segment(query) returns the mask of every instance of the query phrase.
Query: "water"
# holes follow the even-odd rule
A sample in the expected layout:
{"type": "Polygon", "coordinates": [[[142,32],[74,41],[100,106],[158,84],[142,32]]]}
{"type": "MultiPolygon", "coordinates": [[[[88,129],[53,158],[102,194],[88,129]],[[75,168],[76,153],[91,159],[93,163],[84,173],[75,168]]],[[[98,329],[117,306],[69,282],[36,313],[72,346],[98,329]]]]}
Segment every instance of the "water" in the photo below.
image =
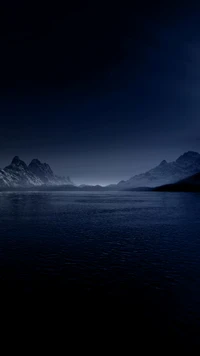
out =
{"type": "Polygon", "coordinates": [[[155,332],[168,337],[168,341],[172,340],[197,344],[200,324],[200,195],[195,193],[129,192],[42,192],[7,193],[0,193],[0,270],[1,296],[8,300],[29,301],[51,303],[51,311],[57,304],[64,313],[64,308],[72,309],[81,313],[87,308],[87,315],[107,317],[111,324],[125,327],[127,317],[132,326],[143,333],[151,335],[155,332]]]}

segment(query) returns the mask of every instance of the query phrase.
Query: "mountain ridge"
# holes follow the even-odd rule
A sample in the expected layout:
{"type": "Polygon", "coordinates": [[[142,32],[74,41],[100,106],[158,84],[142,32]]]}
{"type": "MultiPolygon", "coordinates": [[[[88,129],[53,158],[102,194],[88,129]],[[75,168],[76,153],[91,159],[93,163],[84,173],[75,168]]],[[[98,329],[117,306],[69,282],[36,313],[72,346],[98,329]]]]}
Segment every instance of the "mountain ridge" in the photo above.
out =
{"type": "Polygon", "coordinates": [[[165,185],[159,186],[153,189],[155,191],[182,192],[200,192],[200,172],[199,172],[195,174],[179,181],[175,183],[171,184],[167,184],[165,185]]]}
{"type": "Polygon", "coordinates": [[[15,156],[12,161],[10,165],[6,166],[4,169],[0,169],[0,187],[4,188],[23,187],[33,187],[50,186],[73,185],[74,184],[69,177],[66,178],[55,175],[50,166],[46,163],[42,163],[37,159],[33,159],[28,165],[17,156],[15,156]]]}
{"type": "Polygon", "coordinates": [[[165,160],[161,161],[161,163],[155,167],[143,173],[136,175],[125,181],[121,181],[117,184],[118,188],[123,189],[141,187],[155,187],[161,185],[173,183],[190,176],[196,173],[200,172],[200,153],[193,151],[187,151],[176,159],[175,161],[169,162],[165,160]]]}
{"type": "MultiPolygon", "coordinates": [[[[134,176],[127,180],[120,181],[118,184],[111,184],[105,187],[102,187],[98,185],[93,186],[82,184],[77,188],[89,190],[101,189],[106,190],[129,190],[154,188],[178,182],[200,172],[200,153],[193,151],[188,151],[179,156],[175,161],[169,162],[163,160],[155,167],[146,172],[134,176]]],[[[17,156],[15,156],[12,160],[10,164],[3,169],[0,169],[0,189],[31,188],[46,188],[50,189],[54,187],[55,189],[64,186],[68,189],[75,189],[75,184],[71,181],[70,177],[61,177],[59,176],[55,175],[48,163],[43,163],[35,157],[28,165],[17,156]]]]}

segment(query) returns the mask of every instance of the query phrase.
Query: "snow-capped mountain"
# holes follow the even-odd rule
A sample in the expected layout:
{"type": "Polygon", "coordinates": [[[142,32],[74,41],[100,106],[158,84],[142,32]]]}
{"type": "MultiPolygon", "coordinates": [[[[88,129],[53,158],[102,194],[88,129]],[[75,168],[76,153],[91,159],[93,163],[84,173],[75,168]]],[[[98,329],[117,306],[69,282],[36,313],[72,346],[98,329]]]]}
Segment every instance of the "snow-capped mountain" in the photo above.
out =
{"type": "Polygon", "coordinates": [[[48,186],[69,185],[73,185],[73,182],[68,178],[55,176],[49,165],[45,163],[41,163],[38,159],[33,159],[28,166],[17,156],[15,156],[12,161],[11,164],[3,169],[0,169],[0,187],[6,188],[7,187],[26,187],[48,185],[48,186]]]}
{"type": "Polygon", "coordinates": [[[122,181],[117,184],[117,187],[121,189],[135,188],[138,187],[154,187],[166,184],[173,183],[190,176],[196,173],[200,172],[200,154],[192,151],[188,151],[179,157],[176,161],[168,163],[165,159],[159,165],[152,169],[144,173],[137,175],[133,176],[133,177],[126,181],[122,181]]]}
{"type": "Polygon", "coordinates": [[[66,177],[60,177],[54,174],[52,170],[48,164],[46,163],[42,163],[37,159],[33,159],[29,165],[28,167],[31,172],[41,180],[43,184],[54,185],[73,185],[73,183],[70,179],[70,177],[64,178],[66,177]]]}

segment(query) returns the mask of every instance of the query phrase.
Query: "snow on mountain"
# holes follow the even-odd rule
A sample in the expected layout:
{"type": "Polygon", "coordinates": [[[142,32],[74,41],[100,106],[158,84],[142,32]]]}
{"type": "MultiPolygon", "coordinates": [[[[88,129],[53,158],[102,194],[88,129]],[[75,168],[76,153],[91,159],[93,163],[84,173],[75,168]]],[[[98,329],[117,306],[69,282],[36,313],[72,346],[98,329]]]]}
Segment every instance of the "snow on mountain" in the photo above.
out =
{"type": "Polygon", "coordinates": [[[73,182],[68,178],[55,176],[53,172],[48,164],[42,163],[37,159],[32,160],[28,167],[25,162],[24,162],[17,156],[15,156],[12,161],[10,165],[0,170],[0,187],[6,188],[7,187],[26,187],[48,185],[48,186],[63,185],[73,185],[73,182]]]}
{"type": "Polygon", "coordinates": [[[200,154],[192,151],[188,151],[179,157],[176,161],[168,163],[165,159],[159,165],[152,169],[144,173],[137,175],[133,176],[133,177],[126,181],[122,181],[118,183],[117,187],[121,189],[125,189],[139,187],[154,187],[170,183],[173,183],[190,176],[200,171],[200,154]]]}
{"type": "MultiPolygon", "coordinates": [[[[124,189],[144,187],[154,187],[177,182],[188,177],[200,172],[200,153],[189,151],[179,157],[173,162],[168,163],[165,159],[156,167],[144,173],[134,176],[128,180],[119,182],[117,185],[111,185],[109,189],[124,189]]],[[[29,165],[28,165],[17,156],[15,156],[10,165],[0,170],[0,187],[3,188],[45,186],[61,186],[65,185],[70,186],[74,185],[70,178],[60,177],[54,174],[50,166],[46,163],[42,163],[37,159],[33,159],[29,165]]]]}
{"type": "Polygon", "coordinates": [[[31,172],[41,180],[43,184],[52,185],[73,185],[73,183],[68,176],[66,179],[65,177],[60,177],[55,175],[50,167],[47,163],[42,163],[37,159],[33,159],[29,165],[28,167],[31,172]]]}

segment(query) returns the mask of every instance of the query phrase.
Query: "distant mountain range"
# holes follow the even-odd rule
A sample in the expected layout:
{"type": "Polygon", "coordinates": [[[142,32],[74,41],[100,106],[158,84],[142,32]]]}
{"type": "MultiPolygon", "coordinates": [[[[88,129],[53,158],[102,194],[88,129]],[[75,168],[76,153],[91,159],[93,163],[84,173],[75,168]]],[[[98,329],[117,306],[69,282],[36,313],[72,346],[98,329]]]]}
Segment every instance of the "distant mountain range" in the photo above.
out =
{"type": "Polygon", "coordinates": [[[68,185],[72,186],[74,185],[70,178],[60,177],[54,174],[50,166],[46,163],[42,163],[37,159],[33,159],[29,165],[27,166],[25,162],[21,160],[18,156],[15,156],[12,161],[11,164],[3,169],[0,169],[0,188],[13,188],[24,187],[22,188],[31,187],[54,186],[59,186],[68,185]]]}
{"type": "Polygon", "coordinates": [[[106,187],[102,187],[99,185],[94,186],[84,185],[76,186],[69,177],[60,177],[55,174],[47,163],[42,163],[37,159],[33,159],[28,165],[17,156],[14,157],[10,165],[0,170],[0,189],[22,189],[26,188],[31,189],[54,189],[58,190],[62,189],[71,190],[146,190],[157,187],[162,190],[161,186],[170,185],[171,189],[177,189],[171,187],[174,183],[181,184],[200,185],[200,154],[192,151],[188,151],[172,162],[167,162],[164,160],[157,166],[146,172],[132,177],[126,181],[121,181],[117,184],[113,184],[106,187]]]}
{"type": "Polygon", "coordinates": [[[152,169],[146,172],[132,177],[126,181],[120,181],[117,185],[117,189],[126,189],[144,187],[154,187],[172,183],[174,183],[180,180],[200,172],[200,154],[192,151],[188,151],[182,155],[175,161],[169,163],[164,159],[159,165],[152,169]]]}

